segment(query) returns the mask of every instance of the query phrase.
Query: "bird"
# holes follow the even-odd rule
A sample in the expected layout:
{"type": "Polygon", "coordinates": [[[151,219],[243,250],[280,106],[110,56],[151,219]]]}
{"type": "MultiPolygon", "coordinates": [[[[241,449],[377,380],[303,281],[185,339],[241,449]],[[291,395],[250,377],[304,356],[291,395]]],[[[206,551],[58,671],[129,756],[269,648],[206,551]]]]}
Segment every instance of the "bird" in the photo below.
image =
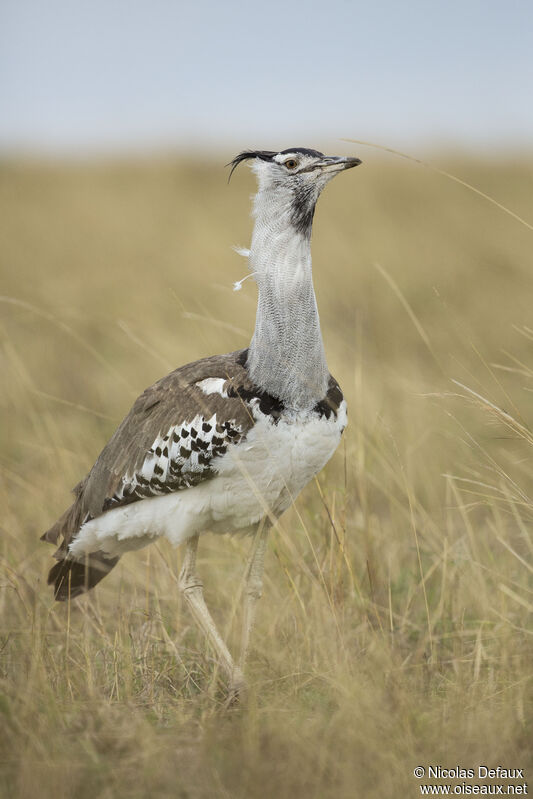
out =
{"type": "Polygon", "coordinates": [[[71,600],[101,582],[125,552],[138,549],[162,537],[175,546],[186,544],[178,585],[195,620],[206,637],[227,677],[231,696],[246,694],[245,664],[260,593],[269,531],[307,483],[325,466],[337,448],[347,422],[347,406],[340,387],[327,367],[312,276],[311,235],[315,209],[320,193],[333,177],[362,163],[353,156],[327,156],[315,149],[295,147],[279,151],[243,150],[229,163],[230,176],[244,161],[253,168],[258,186],[253,205],[254,225],[247,263],[259,289],[255,327],[249,347],[226,354],[210,356],[180,367],[150,386],[140,395],[87,474],[73,489],[74,502],[41,538],[57,546],[48,578],[57,601],[71,600]],[[206,605],[196,562],[200,534],[247,532],[254,537],[244,575],[243,622],[239,656],[234,660],[206,605]]]}

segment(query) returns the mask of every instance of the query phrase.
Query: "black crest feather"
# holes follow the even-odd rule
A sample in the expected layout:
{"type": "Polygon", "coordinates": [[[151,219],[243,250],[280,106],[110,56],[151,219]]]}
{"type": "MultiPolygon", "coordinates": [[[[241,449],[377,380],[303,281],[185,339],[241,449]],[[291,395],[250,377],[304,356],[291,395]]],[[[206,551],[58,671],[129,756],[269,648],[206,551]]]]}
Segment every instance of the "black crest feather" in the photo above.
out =
{"type": "Polygon", "coordinates": [[[231,166],[231,170],[229,176],[228,183],[234,171],[239,164],[246,160],[258,158],[264,161],[270,161],[278,153],[275,151],[265,151],[255,150],[257,151],[248,150],[240,153],[231,161],[225,166],[231,166]]]}
{"type": "Polygon", "coordinates": [[[308,155],[316,157],[322,157],[325,155],[321,152],[313,149],[302,147],[294,147],[292,148],[288,148],[282,151],[281,150],[281,154],[295,153],[299,153],[304,155],[308,155]]]}

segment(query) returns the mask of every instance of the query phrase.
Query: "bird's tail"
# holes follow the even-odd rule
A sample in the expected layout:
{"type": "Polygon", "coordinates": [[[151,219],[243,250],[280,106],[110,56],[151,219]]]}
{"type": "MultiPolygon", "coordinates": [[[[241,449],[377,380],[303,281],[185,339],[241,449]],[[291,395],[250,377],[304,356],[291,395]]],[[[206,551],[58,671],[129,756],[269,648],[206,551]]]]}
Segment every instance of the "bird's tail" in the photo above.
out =
{"type": "Polygon", "coordinates": [[[55,544],[61,539],[60,543],[54,554],[57,563],[50,569],[48,576],[48,584],[54,586],[54,595],[56,600],[65,601],[76,597],[92,588],[111,571],[118,561],[119,557],[111,557],[99,550],[75,559],[69,554],[69,547],[78,532],[84,521],[90,518],[83,504],[83,490],[87,479],[75,486],[74,493],[77,499],[62,515],[51,528],[41,536],[41,540],[55,544]]]}
{"type": "Polygon", "coordinates": [[[118,561],[118,557],[109,557],[100,551],[87,554],[83,560],[74,560],[67,555],[61,558],[51,569],[48,576],[48,585],[54,585],[54,596],[57,601],[65,601],[76,597],[92,588],[111,571],[118,561]]]}

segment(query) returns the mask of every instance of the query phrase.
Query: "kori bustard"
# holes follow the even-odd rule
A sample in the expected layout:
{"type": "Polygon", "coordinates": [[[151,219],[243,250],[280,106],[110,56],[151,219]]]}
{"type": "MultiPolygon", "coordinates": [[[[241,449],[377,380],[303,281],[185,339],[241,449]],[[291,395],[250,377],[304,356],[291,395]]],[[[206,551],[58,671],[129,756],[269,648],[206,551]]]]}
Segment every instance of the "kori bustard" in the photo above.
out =
{"type": "Polygon", "coordinates": [[[179,584],[195,619],[207,637],[229,679],[234,695],[244,688],[244,667],[257,601],[261,594],[263,565],[269,527],[334,453],[346,423],[346,405],[340,387],[327,368],[312,279],[310,241],[315,205],[322,189],[338,173],[361,163],[356,157],[329,157],[315,150],[298,147],[280,151],[243,151],[231,163],[231,173],[242,161],[250,162],[259,182],[252,212],[255,220],[248,262],[259,289],[255,331],[248,349],[209,357],[177,369],[144,391],[100,454],[89,474],[74,488],[75,501],[42,538],[50,543],[60,542],[49,576],[57,601],[72,598],[93,587],[114,567],[122,553],[142,547],[163,535],[174,545],[187,543],[179,584]],[[255,533],[245,577],[244,616],[240,655],[235,663],[204,602],[202,584],[195,569],[198,541],[202,531],[228,532],[245,530],[255,533]]]}

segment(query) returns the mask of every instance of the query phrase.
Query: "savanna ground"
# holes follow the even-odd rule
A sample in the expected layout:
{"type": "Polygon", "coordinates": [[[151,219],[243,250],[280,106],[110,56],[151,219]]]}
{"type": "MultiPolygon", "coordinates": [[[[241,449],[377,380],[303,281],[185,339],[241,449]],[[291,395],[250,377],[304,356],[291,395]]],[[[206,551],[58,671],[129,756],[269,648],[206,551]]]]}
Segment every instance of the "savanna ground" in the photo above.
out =
{"type": "MultiPolygon", "coordinates": [[[[533,783],[531,689],[532,647],[533,438],[530,431],[533,382],[533,231],[470,191],[422,167],[354,146],[366,163],[329,185],[316,210],[313,248],[315,283],[329,363],[348,399],[350,423],[339,451],[315,483],[308,486],[271,536],[264,585],[249,663],[250,696],[247,705],[225,710],[224,683],[178,592],[177,577],[182,553],[162,544],[128,555],[94,593],[67,606],[55,603],[45,580],[53,549],[38,538],[69,503],[69,489],[83,476],[139,391],[175,366],[208,354],[246,347],[253,325],[256,294],[251,280],[236,294],[231,285],[246,273],[246,264],[230,247],[249,243],[251,176],[241,168],[228,187],[222,157],[204,165],[162,159],[154,162],[51,165],[4,163],[0,165],[1,318],[1,453],[0,770],[4,797],[146,797],[337,797],[414,797],[420,795],[415,765],[520,767],[533,783]]],[[[235,646],[239,636],[241,575],[250,540],[205,535],[200,543],[200,567],[212,612],[235,646]]],[[[455,157],[437,162],[532,222],[533,160],[500,156],[486,161],[455,157]]]]}

